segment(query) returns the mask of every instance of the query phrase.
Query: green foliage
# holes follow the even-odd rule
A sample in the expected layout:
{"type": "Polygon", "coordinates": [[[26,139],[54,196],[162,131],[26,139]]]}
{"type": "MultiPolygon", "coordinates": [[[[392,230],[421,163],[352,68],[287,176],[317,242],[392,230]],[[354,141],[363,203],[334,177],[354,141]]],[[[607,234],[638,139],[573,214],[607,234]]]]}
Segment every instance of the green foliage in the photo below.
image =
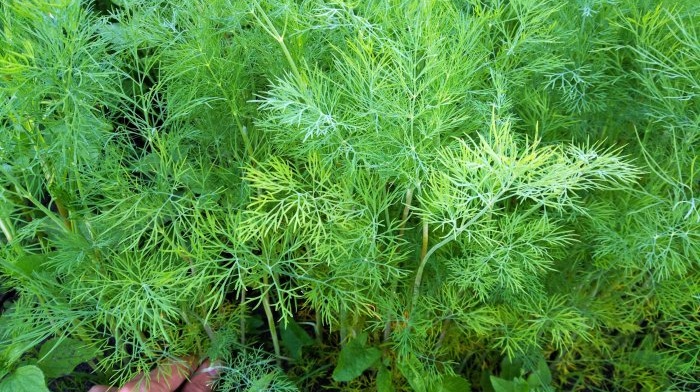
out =
{"type": "Polygon", "coordinates": [[[557,2],[548,0],[478,1],[474,0],[282,1],[194,0],[185,2],[45,0],[10,0],[0,4],[0,274],[3,306],[0,327],[0,390],[43,390],[59,377],[72,377],[81,363],[115,386],[164,362],[186,357],[211,358],[219,371],[218,390],[377,390],[381,391],[544,390],[694,390],[700,373],[700,172],[697,168],[700,137],[700,6],[693,1],[661,3],[639,0],[557,2]]]}
{"type": "Polygon", "coordinates": [[[333,379],[337,381],[349,381],[359,376],[381,358],[381,353],[377,348],[371,347],[366,347],[368,335],[365,333],[359,335],[345,344],[339,354],[337,365],[333,372],[333,379]]]}
{"type": "Polygon", "coordinates": [[[552,378],[550,370],[545,360],[540,357],[535,368],[525,379],[524,376],[523,361],[512,361],[505,357],[501,364],[501,371],[499,377],[489,375],[490,386],[484,386],[484,389],[496,392],[507,392],[539,390],[540,391],[552,391],[551,384],[552,378]]]}
{"type": "Polygon", "coordinates": [[[218,367],[219,377],[216,387],[220,390],[226,391],[247,392],[262,391],[291,392],[299,390],[284,376],[281,370],[274,365],[274,361],[265,354],[256,350],[239,353],[235,360],[230,361],[230,366],[222,367],[218,367]]]}
{"type": "Polygon", "coordinates": [[[283,325],[280,331],[282,342],[292,358],[296,360],[302,360],[302,351],[304,347],[313,345],[314,343],[313,339],[306,333],[302,327],[292,320],[287,325],[283,325]]]}
{"type": "Polygon", "coordinates": [[[40,392],[49,391],[45,384],[44,376],[39,368],[35,366],[30,365],[17,368],[14,372],[5,378],[0,383],[0,391],[5,392],[26,392],[33,391],[40,392]]]}
{"type": "Polygon", "coordinates": [[[74,339],[67,338],[62,340],[56,339],[49,340],[43,344],[37,356],[39,360],[37,364],[47,378],[55,378],[68,375],[74,370],[77,365],[95,358],[96,354],[92,348],[86,346],[81,342],[74,339]]]}

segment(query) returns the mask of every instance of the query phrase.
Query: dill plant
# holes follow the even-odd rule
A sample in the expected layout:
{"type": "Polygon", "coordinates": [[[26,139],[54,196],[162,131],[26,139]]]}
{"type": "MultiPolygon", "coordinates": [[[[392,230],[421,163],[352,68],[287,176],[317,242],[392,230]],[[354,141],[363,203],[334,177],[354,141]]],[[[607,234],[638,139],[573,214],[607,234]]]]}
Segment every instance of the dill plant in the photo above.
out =
{"type": "Polygon", "coordinates": [[[11,388],[22,374],[40,383],[72,373],[78,359],[87,362],[101,380],[117,385],[165,361],[208,356],[220,362],[219,390],[304,390],[318,388],[437,391],[484,390],[691,390],[697,386],[700,216],[698,212],[698,6],[691,2],[671,6],[643,1],[378,1],[374,2],[197,0],[188,2],[114,1],[109,11],[78,0],[16,0],[1,5],[0,210],[2,284],[13,299],[0,320],[3,388],[11,388]],[[73,362],[58,353],[77,351],[73,362]]]}

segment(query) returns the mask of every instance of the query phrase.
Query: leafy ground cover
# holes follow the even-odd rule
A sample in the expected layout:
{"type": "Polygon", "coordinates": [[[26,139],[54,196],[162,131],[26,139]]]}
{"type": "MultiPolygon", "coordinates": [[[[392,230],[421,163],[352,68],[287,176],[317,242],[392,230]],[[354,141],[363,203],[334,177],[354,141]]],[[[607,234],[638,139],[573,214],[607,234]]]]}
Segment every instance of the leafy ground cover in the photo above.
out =
{"type": "Polygon", "coordinates": [[[696,1],[596,0],[446,0],[150,1],[5,0],[0,6],[0,273],[3,311],[0,322],[0,391],[86,390],[93,383],[120,384],[165,362],[192,356],[218,361],[221,391],[363,390],[394,391],[688,391],[700,389],[700,177],[696,168],[700,138],[700,7],[696,1]]]}

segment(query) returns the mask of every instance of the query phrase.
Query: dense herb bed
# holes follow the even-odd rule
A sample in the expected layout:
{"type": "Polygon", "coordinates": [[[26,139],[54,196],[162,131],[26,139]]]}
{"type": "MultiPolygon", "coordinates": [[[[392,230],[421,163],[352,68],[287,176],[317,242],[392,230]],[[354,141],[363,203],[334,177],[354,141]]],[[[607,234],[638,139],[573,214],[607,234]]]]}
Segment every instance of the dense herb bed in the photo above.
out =
{"type": "Polygon", "coordinates": [[[3,313],[0,319],[0,391],[81,390],[92,383],[120,384],[160,363],[192,355],[220,361],[220,390],[298,390],[461,391],[570,390],[575,391],[698,390],[700,370],[700,178],[696,167],[700,137],[700,7],[698,2],[513,0],[249,1],[226,0],[81,2],[74,0],[7,0],[0,5],[0,265],[3,313]]]}

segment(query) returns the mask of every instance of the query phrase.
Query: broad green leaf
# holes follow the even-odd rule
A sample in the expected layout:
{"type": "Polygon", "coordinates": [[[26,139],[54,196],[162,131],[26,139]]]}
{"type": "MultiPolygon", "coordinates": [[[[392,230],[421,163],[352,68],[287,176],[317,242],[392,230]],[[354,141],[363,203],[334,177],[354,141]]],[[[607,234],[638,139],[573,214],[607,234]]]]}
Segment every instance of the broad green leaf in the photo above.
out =
{"type": "Polygon", "coordinates": [[[490,377],[492,376],[491,372],[487,370],[483,370],[480,377],[479,382],[479,387],[480,385],[482,391],[487,392],[494,392],[493,384],[492,383],[490,377]]]}
{"type": "Polygon", "coordinates": [[[402,374],[406,379],[411,387],[415,392],[426,392],[427,388],[425,380],[425,376],[422,371],[420,364],[417,359],[413,355],[407,359],[399,363],[398,367],[402,374]]]}
{"type": "Polygon", "coordinates": [[[284,325],[280,328],[282,343],[289,352],[291,357],[297,360],[301,359],[302,349],[305,346],[311,345],[315,342],[302,327],[292,320],[290,320],[285,327],[284,325]]]}
{"type": "Polygon", "coordinates": [[[264,326],[264,322],[260,316],[254,315],[255,316],[250,316],[245,318],[246,324],[246,328],[249,330],[253,331],[258,330],[263,324],[264,326]]]}
{"type": "Polygon", "coordinates": [[[41,266],[48,260],[48,254],[27,254],[18,258],[14,265],[24,273],[28,276],[31,276],[34,271],[41,270],[41,266]]]}
{"type": "Polygon", "coordinates": [[[502,359],[501,364],[501,370],[499,376],[503,379],[510,380],[521,376],[523,363],[521,359],[518,358],[510,359],[507,356],[502,359]]]}
{"type": "Polygon", "coordinates": [[[246,392],[261,391],[266,391],[270,389],[270,386],[274,384],[275,378],[280,376],[272,371],[271,373],[267,373],[257,378],[252,381],[250,387],[245,390],[246,392]]]}
{"type": "Polygon", "coordinates": [[[63,339],[55,338],[43,343],[38,356],[40,360],[37,364],[41,369],[46,377],[49,379],[55,378],[70,374],[74,370],[76,366],[95,357],[97,353],[95,349],[87,346],[83,343],[77,340],[68,338],[63,339]]]}
{"type": "Polygon", "coordinates": [[[439,392],[466,392],[471,391],[471,386],[469,382],[463,378],[459,376],[453,375],[443,377],[439,392]]]}
{"type": "Polygon", "coordinates": [[[45,382],[44,376],[41,369],[35,366],[29,365],[27,366],[23,366],[15,370],[15,371],[0,382],[0,392],[49,392],[45,382]]]}
{"type": "Polygon", "coordinates": [[[19,257],[17,259],[14,263],[7,260],[0,259],[0,264],[9,272],[16,274],[15,277],[31,278],[34,273],[45,273],[46,271],[45,263],[54,252],[43,254],[26,254],[19,257]]]}
{"type": "Polygon", "coordinates": [[[381,358],[381,351],[374,347],[365,347],[365,343],[367,339],[367,333],[359,334],[355,339],[348,342],[343,348],[340,353],[337,365],[333,372],[332,378],[337,381],[349,381],[359,376],[381,358]]]}
{"type": "Polygon", "coordinates": [[[490,379],[495,392],[526,392],[530,391],[530,387],[524,380],[517,378],[512,381],[506,380],[495,376],[491,376],[490,379]]]}
{"type": "Polygon", "coordinates": [[[391,372],[384,366],[380,366],[377,376],[376,380],[377,386],[377,392],[394,392],[395,390],[393,385],[392,380],[391,372]]]}
{"type": "Polygon", "coordinates": [[[551,384],[552,379],[550,370],[545,360],[541,358],[538,363],[537,370],[529,375],[527,381],[530,386],[534,387],[547,386],[551,384]]]}

